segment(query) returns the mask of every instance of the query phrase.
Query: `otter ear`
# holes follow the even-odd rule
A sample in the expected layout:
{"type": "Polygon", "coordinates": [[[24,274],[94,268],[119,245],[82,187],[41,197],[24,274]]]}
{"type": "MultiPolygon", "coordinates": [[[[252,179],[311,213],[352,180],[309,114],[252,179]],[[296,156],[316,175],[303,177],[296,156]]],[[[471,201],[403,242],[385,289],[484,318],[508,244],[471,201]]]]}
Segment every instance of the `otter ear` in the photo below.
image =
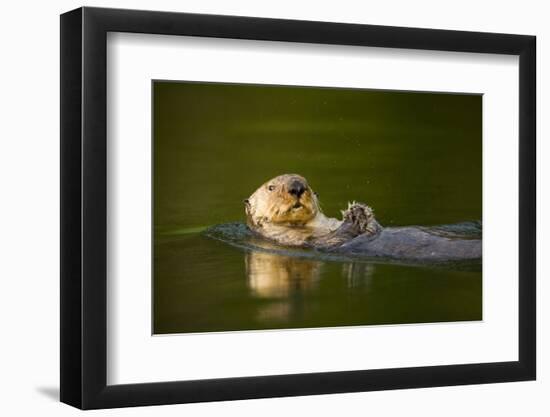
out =
{"type": "Polygon", "coordinates": [[[250,203],[249,199],[244,199],[243,202],[245,206],[245,210],[248,214],[250,207],[250,203]]]}

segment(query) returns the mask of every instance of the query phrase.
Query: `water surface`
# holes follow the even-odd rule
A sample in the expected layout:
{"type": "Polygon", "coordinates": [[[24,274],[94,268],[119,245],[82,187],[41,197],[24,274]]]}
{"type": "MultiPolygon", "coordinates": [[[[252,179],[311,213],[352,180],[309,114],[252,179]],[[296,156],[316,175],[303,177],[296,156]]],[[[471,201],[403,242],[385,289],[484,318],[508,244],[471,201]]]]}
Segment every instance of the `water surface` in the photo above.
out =
{"type": "Polygon", "coordinates": [[[379,260],[343,259],[318,256],[307,251],[282,251],[253,245],[238,233],[234,239],[220,239],[211,226],[244,221],[243,201],[265,180],[283,173],[298,173],[306,177],[319,195],[324,213],[335,218],[351,199],[371,204],[380,223],[387,226],[416,225],[435,226],[482,219],[481,96],[471,95],[415,93],[358,90],[193,83],[154,82],[154,110],[154,290],[153,333],[174,333],[478,320],[482,319],[481,263],[437,265],[404,264],[379,260]]]}

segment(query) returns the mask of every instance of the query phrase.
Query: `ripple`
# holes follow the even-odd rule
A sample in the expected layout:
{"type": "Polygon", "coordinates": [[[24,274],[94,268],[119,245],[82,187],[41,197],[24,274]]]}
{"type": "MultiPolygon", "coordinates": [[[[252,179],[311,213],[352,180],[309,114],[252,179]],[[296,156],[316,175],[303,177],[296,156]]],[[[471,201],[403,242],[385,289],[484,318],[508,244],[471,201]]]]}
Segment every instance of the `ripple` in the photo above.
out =
{"type": "MultiPolygon", "coordinates": [[[[244,223],[238,222],[231,223],[219,224],[208,228],[202,232],[205,236],[228,244],[245,251],[254,251],[265,252],[285,256],[314,259],[323,261],[342,262],[388,264],[394,264],[416,266],[424,266],[428,265],[463,270],[481,270],[481,260],[451,261],[429,261],[399,260],[391,258],[371,257],[354,254],[330,253],[318,250],[283,246],[263,238],[253,233],[244,223]]],[[[422,227],[422,229],[433,234],[450,238],[463,239],[480,239],[482,234],[482,226],[480,221],[473,221],[454,224],[422,227]]]]}

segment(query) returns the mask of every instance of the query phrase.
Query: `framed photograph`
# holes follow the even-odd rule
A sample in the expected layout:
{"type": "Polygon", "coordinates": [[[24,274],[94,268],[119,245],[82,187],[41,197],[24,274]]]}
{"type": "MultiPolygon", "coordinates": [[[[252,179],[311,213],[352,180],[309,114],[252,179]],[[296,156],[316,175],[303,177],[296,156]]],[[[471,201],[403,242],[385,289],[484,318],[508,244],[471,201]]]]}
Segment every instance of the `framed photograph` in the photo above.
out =
{"type": "Polygon", "coordinates": [[[536,237],[535,144],[535,36],[84,7],[61,15],[61,401],[85,409],[534,380],[536,375],[535,254],[536,237]]]}

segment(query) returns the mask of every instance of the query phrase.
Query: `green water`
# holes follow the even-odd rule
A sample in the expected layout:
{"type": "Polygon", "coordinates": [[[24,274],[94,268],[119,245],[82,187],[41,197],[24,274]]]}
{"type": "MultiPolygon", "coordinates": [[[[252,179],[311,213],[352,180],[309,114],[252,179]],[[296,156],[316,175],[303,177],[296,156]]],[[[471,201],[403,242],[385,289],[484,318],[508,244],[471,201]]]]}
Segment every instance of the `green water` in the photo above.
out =
{"type": "Polygon", "coordinates": [[[291,253],[264,252],[210,238],[201,231],[215,224],[244,221],[243,199],[269,178],[284,173],[298,173],[306,177],[320,198],[324,213],[337,218],[350,199],[365,202],[373,207],[381,225],[440,225],[482,219],[482,182],[481,95],[411,93],[361,90],[191,83],[155,82],[153,90],[154,112],[154,269],[154,333],[172,333],[475,320],[482,319],[481,265],[403,265],[381,262],[338,260],[295,256],[291,253]]]}

